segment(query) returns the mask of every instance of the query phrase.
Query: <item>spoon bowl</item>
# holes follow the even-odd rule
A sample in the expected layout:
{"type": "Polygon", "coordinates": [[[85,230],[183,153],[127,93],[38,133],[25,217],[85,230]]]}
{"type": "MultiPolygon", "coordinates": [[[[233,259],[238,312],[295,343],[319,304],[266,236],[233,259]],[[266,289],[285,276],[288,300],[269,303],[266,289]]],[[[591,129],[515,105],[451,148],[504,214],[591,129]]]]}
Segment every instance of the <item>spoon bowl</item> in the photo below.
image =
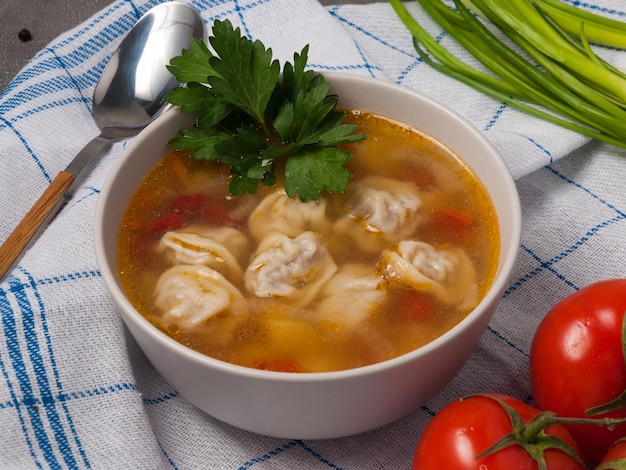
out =
{"type": "Polygon", "coordinates": [[[105,68],[95,89],[93,97],[93,113],[96,124],[100,130],[100,134],[90,141],[56,177],[0,247],[0,282],[15,265],[26,248],[43,230],[76,185],[78,178],[90,162],[102,156],[116,140],[135,135],[152,121],[168,106],[162,99],[178,83],[165,66],[185,48],[189,47],[193,38],[203,40],[205,35],[204,25],[200,14],[188,5],[178,2],[168,2],[156,6],[143,15],[122,41],[105,68]]]}
{"type": "Polygon", "coordinates": [[[149,11],[135,24],[107,64],[94,91],[93,100],[94,119],[100,129],[111,127],[142,128],[164,110],[163,99],[168,91],[179,84],[166,67],[172,57],[179,55],[182,49],[189,47],[191,38],[204,39],[204,28],[202,20],[196,10],[182,3],[170,2],[155,7],[149,11]]]}

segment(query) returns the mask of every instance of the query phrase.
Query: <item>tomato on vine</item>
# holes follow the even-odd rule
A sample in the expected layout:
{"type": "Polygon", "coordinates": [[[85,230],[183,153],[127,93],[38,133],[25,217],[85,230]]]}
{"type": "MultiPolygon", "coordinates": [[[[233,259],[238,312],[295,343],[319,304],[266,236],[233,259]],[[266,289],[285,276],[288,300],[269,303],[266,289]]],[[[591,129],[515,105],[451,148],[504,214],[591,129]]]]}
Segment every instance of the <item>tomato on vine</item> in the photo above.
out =
{"type": "MultiPolygon", "coordinates": [[[[626,335],[624,316],[626,309],[626,279],[611,279],[592,284],[567,297],[555,305],[542,320],[534,336],[530,353],[530,372],[532,393],[536,405],[543,410],[550,410],[561,416],[576,417],[601,417],[626,418],[626,370],[623,339],[626,335]]],[[[579,444],[586,461],[592,465],[598,462],[616,440],[626,436],[626,425],[620,425],[613,429],[575,424],[566,426],[579,444]]]]}
{"type": "Polygon", "coordinates": [[[417,445],[412,466],[412,470],[439,470],[444,469],[467,470],[497,469],[516,470],[580,470],[584,469],[577,444],[569,432],[561,424],[552,424],[553,414],[543,414],[537,409],[517,399],[501,395],[476,395],[451,402],[430,421],[417,445]]]}

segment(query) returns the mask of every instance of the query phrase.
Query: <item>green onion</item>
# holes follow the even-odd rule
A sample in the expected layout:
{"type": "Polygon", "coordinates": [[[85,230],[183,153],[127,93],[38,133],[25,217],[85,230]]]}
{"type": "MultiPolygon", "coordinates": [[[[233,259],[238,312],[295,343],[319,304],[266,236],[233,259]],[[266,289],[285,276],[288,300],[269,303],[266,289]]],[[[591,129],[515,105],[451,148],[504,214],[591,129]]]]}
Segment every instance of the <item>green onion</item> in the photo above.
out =
{"type": "Polygon", "coordinates": [[[556,21],[564,30],[573,35],[578,35],[584,23],[585,34],[588,40],[594,43],[619,48],[626,48],[626,23],[591,13],[571,5],[565,3],[560,0],[535,0],[536,4],[556,21]]]}
{"type": "Polygon", "coordinates": [[[456,0],[454,10],[438,0],[417,0],[427,14],[471,54],[487,68],[487,73],[475,69],[451,54],[425,31],[408,11],[401,0],[389,0],[400,19],[412,35],[417,52],[426,63],[440,71],[480,91],[532,115],[587,136],[621,147],[626,149],[626,75],[594,54],[588,42],[615,41],[614,34],[621,27],[626,39],[626,25],[571,7],[562,7],[558,0],[456,0]],[[513,42],[508,46],[472,13],[477,13],[507,36],[513,42]],[[571,32],[572,18],[578,18],[578,34],[573,36],[571,32]]]}
{"type": "MultiPolygon", "coordinates": [[[[533,2],[541,10],[545,12],[565,31],[569,34],[576,36],[580,35],[581,27],[584,25],[586,32],[587,39],[593,43],[618,48],[626,48],[626,23],[606,17],[601,16],[563,2],[562,0],[533,0],[533,2]]],[[[463,0],[463,3],[470,9],[481,15],[480,11],[471,0],[463,0]]]]}

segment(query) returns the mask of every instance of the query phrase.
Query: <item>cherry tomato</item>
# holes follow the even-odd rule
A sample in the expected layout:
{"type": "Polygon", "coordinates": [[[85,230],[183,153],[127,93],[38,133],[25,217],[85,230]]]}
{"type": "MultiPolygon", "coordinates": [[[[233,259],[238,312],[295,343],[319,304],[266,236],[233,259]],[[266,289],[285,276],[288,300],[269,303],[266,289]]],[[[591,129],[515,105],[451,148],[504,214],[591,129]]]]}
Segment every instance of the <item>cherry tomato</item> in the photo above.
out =
{"type": "MultiPolygon", "coordinates": [[[[426,428],[416,448],[412,470],[439,470],[443,469],[466,470],[525,470],[538,469],[538,464],[521,446],[514,444],[477,459],[475,457],[488,449],[505,436],[510,434],[513,430],[511,419],[501,404],[492,397],[498,398],[515,409],[526,423],[541,412],[539,410],[515,398],[499,395],[477,395],[455,401],[443,408],[431,421],[426,428]]],[[[580,470],[584,468],[570,456],[558,449],[547,449],[544,454],[548,470],[580,470]]],[[[562,425],[553,425],[545,429],[546,434],[558,437],[580,455],[576,442],[562,425]]]]}
{"type": "MultiPolygon", "coordinates": [[[[530,354],[530,372],[532,393],[536,404],[541,410],[551,410],[561,416],[572,417],[586,417],[586,410],[613,401],[626,389],[626,368],[624,362],[621,331],[626,304],[626,279],[613,279],[595,283],[567,297],[554,306],[543,319],[538,327],[532,342],[530,354]]],[[[568,429],[577,440],[587,462],[593,465],[602,457],[613,442],[626,435],[626,425],[620,425],[613,432],[597,425],[569,425],[568,429]]],[[[621,409],[601,416],[626,417],[626,409],[621,409]]]]}

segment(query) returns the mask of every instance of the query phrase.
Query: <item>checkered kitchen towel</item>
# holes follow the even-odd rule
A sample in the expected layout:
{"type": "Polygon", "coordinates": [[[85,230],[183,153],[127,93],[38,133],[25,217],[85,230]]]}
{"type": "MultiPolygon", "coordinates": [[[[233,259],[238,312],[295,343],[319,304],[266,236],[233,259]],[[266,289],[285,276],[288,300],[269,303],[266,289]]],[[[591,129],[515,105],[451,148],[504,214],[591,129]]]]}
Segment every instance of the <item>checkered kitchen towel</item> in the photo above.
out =
{"type": "MultiPolygon", "coordinates": [[[[71,200],[0,288],[0,469],[62,468],[143,469],[408,469],[419,434],[435,412],[452,399],[480,391],[497,391],[529,400],[527,361],[531,334],[544,313],[561,298],[596,280],[626,276],[626,195],[626,153],[528,117],[433,71],[416,57],[410,37],[388,4],[322,6],[314,0],[194,0],[189,3],[201,12],[208,26],[216,19],[228,18],[252,38],[261,39],[282,63],[309,42],[311,66],[320,71],[330,70],[385,78],[419,90],[447,104],[474,123],[501,152],[516,179],[524,210],[523,241],[517,267],[498,311],[471,360],[440,395],[404,419],[363,435],[327,441],[308,441],[268,438],[232,428],[193,408],[155,372],[125,330],[103,286],[94,258],[91,220],[103,179],[124,144],[120,143],[95,166],[71,200]]],[[[159,1],[119,0],[81,25],[57,38],[29,62],[0,97],[0,240],[4,240],[39,195],[85,143],[98,133],[91,112],[91,93],[108,58],[139,16],[159,1]]],[[[626,16],[623,0],[592,0],[586,4],[618,18],[626,16]]],[[[411,2],[407,7],[449,48],[455,45],[411,2]]],[[[606,51],[616,63],[625,63],[626,53],[606,51]]]]}

